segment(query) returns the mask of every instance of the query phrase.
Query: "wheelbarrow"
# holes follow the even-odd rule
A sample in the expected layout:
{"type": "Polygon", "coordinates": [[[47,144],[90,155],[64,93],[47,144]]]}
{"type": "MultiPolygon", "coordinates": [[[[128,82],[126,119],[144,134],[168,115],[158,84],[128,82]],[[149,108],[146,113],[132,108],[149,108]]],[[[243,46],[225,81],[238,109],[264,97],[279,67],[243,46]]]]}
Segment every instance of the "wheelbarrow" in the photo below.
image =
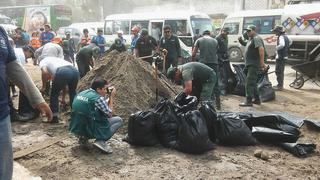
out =
{"type": "Polygon", "coordinates": [[[295,79],[289,86],[296,89],[301,89],[299,88],[303,87],[304,83],[310,80],[315,84],[320,87],[320,60],[315,60],[317,61],[312,61],[292,66],[292,70],[293,68],[296,72],[296,76],[295,79]]]}

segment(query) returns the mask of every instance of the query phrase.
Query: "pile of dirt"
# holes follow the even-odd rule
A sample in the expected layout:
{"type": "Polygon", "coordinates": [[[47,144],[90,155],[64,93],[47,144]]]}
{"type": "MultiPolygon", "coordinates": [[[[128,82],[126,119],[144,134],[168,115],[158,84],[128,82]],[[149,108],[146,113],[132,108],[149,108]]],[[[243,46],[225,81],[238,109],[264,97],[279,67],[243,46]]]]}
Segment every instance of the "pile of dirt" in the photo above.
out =
{"type": "Polygon", "coordinates": [[[89,88],[91,82],[94,78],[99,76],[106,79],[111,84],[115,86],[116,90],[116,95],[114,103],[114,110],[116,114],[126,119],[130,114],[140,110],[145,111],[157,104],[156,99],[156,89],[158,89],[158,101],[162,98],[166,98],[171,99],[181,90],[170,82],[167,78],[162,75],[156,79],[154,68],[148,63],[136,58],[127,52],[120,53],[113,51],[96,63],[94,68],[81,79],[78,85],[78,90],[80,91],[89,88]]]}

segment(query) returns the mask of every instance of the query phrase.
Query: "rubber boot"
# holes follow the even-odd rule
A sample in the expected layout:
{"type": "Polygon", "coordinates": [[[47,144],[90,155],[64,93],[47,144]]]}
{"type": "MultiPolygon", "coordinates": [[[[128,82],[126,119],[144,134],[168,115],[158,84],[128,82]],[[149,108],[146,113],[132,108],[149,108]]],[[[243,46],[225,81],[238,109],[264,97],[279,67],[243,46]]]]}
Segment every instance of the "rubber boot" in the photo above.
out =
{"type": "Polygon", "coordinates": [[[261,101],[259,96],[257,96],[254,98],[254,102],[253,100],[252,103],[257,105],[261,105],[261,101]]]}
{"type": "Polygon", "coordinates": [[[253,106],[252,102],[252,98],[250,97],[246,97],[246,98],[245,102],[239,104],[239,106],[244,107],[252,107],[253,106]]]}
{"type": "Polygon", "coordinates": [[[216,104],[216,108],[217,110],[221,110],[221,103],[220,96],[216,96],[215,102],[216,104]]]}

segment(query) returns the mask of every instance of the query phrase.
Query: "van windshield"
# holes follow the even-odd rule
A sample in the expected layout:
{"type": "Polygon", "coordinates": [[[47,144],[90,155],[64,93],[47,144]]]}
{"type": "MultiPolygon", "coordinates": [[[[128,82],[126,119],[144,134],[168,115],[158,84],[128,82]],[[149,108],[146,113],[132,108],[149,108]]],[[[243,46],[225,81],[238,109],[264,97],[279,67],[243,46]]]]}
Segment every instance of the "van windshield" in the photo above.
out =
{"type": "Polygon", "coordinates": [[[213,27],[210,19],[206,18],[191,18],[191,22],[192,30],[194,34],[194,35],[198,35],[202,34],[205,30],[210,30],[208,31],[213,32],[213,27]]]}

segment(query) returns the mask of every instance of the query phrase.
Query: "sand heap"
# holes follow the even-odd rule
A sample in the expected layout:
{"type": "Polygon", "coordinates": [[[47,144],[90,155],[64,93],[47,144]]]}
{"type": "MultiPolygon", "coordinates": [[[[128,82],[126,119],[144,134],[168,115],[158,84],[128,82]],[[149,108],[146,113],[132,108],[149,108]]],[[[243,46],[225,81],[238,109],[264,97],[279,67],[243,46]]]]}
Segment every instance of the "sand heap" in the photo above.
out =
{"type": "Polygon", "coordinates": [[[96,63],[94,68],[84,77],[80,80],[78,87],[79,91],[89,88],[91,82],[96,76],[100,76],[104,78],[116,88],[116,94],[114,106],[116,114],[124,118],[128,118],[129,115],[139,110],[145,111],[152,107],[156,104],[156,87],[158,90],[158,101],[162,98],[172,98],[175,96],[175,92],[180,92],[181,89],[172,84],[168,79],[163,76],[156,81],[155,71],[154,68],[147,63],[137,58],[126,52],[120,53],[114,51],[102,58],[102,60],[96,63]],[[169,85],[173,90],[168,87],[169,85]]]}

